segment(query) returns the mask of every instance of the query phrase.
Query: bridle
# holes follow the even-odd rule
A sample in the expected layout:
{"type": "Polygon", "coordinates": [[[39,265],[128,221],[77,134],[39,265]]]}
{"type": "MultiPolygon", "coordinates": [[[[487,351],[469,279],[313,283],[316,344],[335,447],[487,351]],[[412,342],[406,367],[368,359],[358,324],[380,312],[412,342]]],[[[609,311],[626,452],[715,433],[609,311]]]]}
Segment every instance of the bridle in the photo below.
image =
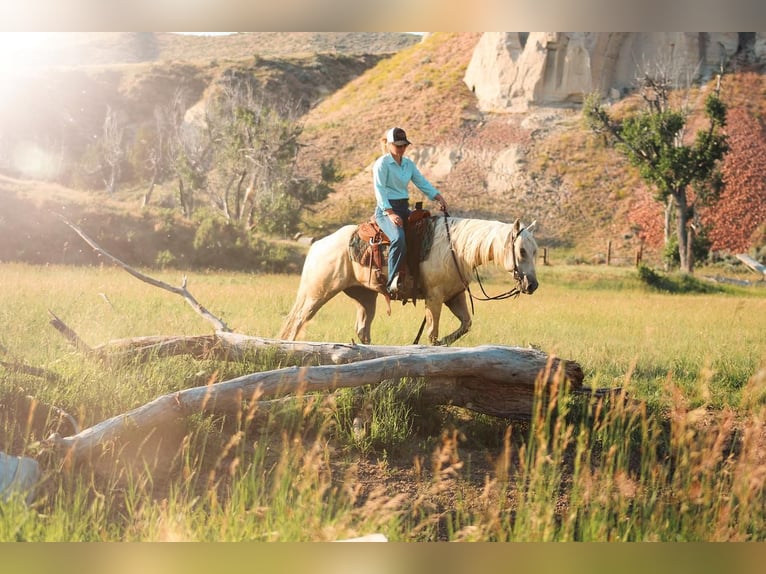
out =
{"type": "Polygon", "coordinates": [[[483,295],[483,297],[478,297],[471,292],[469,283],[464,277],[459,265],[452,241],[451,236],[448,219],[448,213],[444,210],[444,222],[451,254],[459,277],[470,297],[472,315],[474,312],[473,300],[483,301],[502,300],[512,297],[518,297],[521,292],[520,288],[523,278],[519,270],[515,248],[515,243],[521,233],[512,232],[511,239],[511,246],[512,264],[513,268],[512,275],[516,284],[509,291],[493,296],[487,294],[480,277],[477,267],[472,268],[483,295]]]}
{"type": "MultiPolygon", "coordinates": [[[[513,297],[518,297],[521,293],[520,287],[523,280],[521,273],[518,268],[518,264],[515,249],[515,243],[521,233],[521,230],[518,234],[512,231],[511,242],[512,262],[513,268],[512,274],[516,285],[508,291],[494,296],[487,294],[480,277],[477,267],[472,268],[483,295],[483,297],[478,297],[471,292],[469,281],[464,276],[460,267],[453,244],[448,219],[449,215],[447,211],[443,209],[445,227],[451,255],[458,275],[466,291],[468,292],[471,305],[471,315],[475,314],[474,300],[485,301],[502,300],[513,297]]],[[[418,344],[426,323],[425,316],[412,345],[418,344]]]]}

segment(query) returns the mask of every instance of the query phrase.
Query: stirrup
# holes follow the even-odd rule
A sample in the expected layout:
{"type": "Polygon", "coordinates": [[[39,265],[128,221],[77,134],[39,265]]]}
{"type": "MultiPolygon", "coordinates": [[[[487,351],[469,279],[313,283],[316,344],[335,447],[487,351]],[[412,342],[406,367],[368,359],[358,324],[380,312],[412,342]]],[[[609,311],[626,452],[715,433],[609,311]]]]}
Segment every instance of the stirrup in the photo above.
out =
{"type": "Polygon", "coordinates": [[[399,293],[399,274],[396,274],[390,284],[387,288],[387,292],[392,299],[398,299],[399,293]]]}

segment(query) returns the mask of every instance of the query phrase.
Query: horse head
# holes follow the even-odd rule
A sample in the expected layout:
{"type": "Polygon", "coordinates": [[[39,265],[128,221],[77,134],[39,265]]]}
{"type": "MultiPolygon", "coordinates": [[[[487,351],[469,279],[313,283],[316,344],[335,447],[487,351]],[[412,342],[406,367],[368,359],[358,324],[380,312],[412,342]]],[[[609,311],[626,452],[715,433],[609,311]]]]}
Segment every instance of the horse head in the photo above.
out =
{"type": "Polygon", "coordinates": [[[532,233],[536,220],[528,226],[522,227],[520,220],[516,219],[506,245],[504,260],[504,268],[512,273],[520,291],[525,294],[532,294],[538,287],[535,264],[537,255],[537,245],[532,233]]]}

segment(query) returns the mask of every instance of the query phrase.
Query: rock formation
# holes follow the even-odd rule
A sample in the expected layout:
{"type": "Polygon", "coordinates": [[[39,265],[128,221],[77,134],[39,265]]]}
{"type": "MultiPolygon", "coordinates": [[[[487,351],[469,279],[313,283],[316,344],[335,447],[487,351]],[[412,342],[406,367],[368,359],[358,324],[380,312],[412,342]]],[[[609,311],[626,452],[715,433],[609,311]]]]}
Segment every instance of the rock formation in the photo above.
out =
{"type": "Polygon", "coordinates": [[[489,32],[484,34],[477,45],[463,80],[476,95],[480,110],[499,112],[526,111],[530,106],[547,105],[579,105],[588,93],[598,91],[602,96],[617,99],[632,88],[637,77],[661,69],[683,85],[695,80],[708,78],[722,65],[736,59],[745,62],[762,61],[766,56],[766,33],[722,32],[647,32],[635,33],[613,32],[489,32]]]}

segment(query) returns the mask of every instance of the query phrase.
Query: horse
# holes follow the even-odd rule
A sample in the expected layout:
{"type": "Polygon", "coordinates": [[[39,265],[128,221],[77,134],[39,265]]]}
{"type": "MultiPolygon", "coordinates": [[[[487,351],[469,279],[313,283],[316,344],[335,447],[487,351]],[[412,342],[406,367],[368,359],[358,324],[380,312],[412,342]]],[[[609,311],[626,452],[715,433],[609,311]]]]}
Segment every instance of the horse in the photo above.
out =
{"type": "MultiPolygon", "coordinates": [[[[467,333],[472,323],[466,297],[472,272],[479,266],[491,262],[509,272],[517,285],[514,293],[532,294],[538,287],[535,266],[537,245],[532,233],[536,222],[524,227],[517,218],[513,224],[494,221],[453,217],[445,215],[429,217],[433,228],[433,241],[430,249],[420,264],[420,277],[425,308],[425,324],[427,337],[432,345],[449,345],[467,333]],[[455,331],[439,340],[439,321],[443,303],[459,319],[460,325],[455,331]]],[[[302,335],[307,322],[313,318],[319,309],[337,294],[343,292],[357,303],[357,311],[355,328],[361,344],[371,344],[370,328],[376,312],[376,303],[379,292],[370,282],[370,268],[353,261],[349,254],[349,244],[358,226],[349,224],[311,244],[305,260],[296,299],[281,328],[279,339],[294,340],[302,335]]]]}

